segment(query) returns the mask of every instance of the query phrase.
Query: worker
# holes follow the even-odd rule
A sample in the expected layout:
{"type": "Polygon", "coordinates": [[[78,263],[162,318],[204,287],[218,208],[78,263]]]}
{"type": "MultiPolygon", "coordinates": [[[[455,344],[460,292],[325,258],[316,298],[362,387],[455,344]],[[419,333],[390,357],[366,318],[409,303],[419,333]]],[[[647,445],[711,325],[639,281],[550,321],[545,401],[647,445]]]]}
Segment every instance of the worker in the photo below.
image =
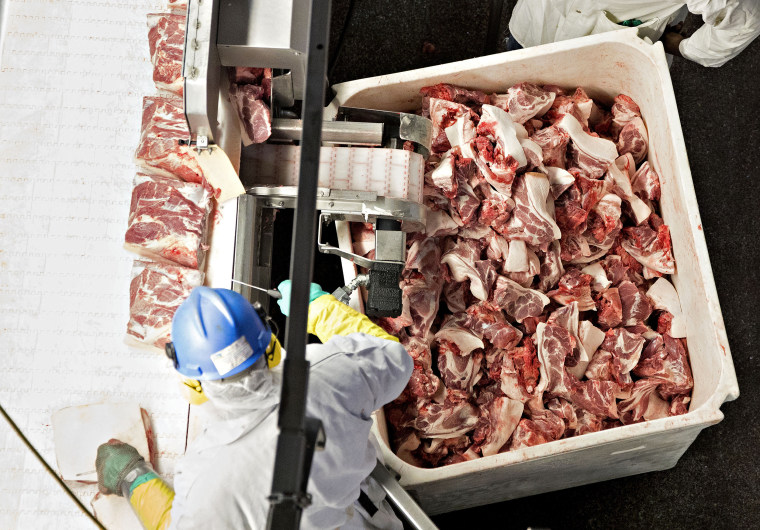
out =
{"type": "Polygon", "coordinates": [[[685,58],[705,66],[717,67],[722,65],[739,54],[760,34],[760,2],[756,0],[613,0],[518,0],[509,23],[510,36],[507,46],[510,50],[564,40],[619,29],[623,26],[637,27],[639,36],[654,42],[661,39],[667,53],[685,58]],[[690,37],[686,38],[680,34],[679,23],[684,20],[688,11],[702,16],[705,23],[690,37]]]}
{"type": "MultiPolygon", "coordinates": [[[[204,421],[203,429],[175,467],[174,492],[129,445],[113,440],[99,447],[96,463],[100,491],[126,497],[146,528],[261,528],[266,524],[278,433],[277,423],[282,371],[271,368],[279,354],[277,340],[245,298],[231,290],[197,287],[175,313],[172,326],[173,345],[167,349],[179,373],[194,380],[189,387],[195,395],[193,402],[208,400],[196,408],[204,421]]],[[[375,448],[370,442],[371,413],[399,396],[411,376],[413,361],[397,340],[365,317],[312,283],[307,328],[323,342],[307,346],[306,355],[311,364],[306,413],[322,420],[326,438],[325,449],[314,453],[308,489],[313,503],[302,512],[302,528],[403,528],[385,499],[383,490],[369,476],[377,461],[375,448]]],[[[279,284],[282,297],[278,302],[284,315],[289,313],[290,281],[279,284]]]]}

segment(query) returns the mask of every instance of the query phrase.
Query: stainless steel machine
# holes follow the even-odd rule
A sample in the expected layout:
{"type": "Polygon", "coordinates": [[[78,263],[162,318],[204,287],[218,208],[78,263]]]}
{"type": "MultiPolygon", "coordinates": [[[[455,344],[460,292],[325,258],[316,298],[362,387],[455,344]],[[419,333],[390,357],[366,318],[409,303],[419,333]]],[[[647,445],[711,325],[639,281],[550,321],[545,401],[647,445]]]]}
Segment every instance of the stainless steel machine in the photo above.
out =
{"type": "MultiPolygon", "coordinates": [[[[300,105],[304,92],[309,0],[250,0],[235,2],[189,1],[184,66],[186,116],[194,145],[200,150],[222,149],[233,162],[246,189],[238,200],[232,279],[269,288],[275,210],[294,207],[297,190],[297,174],[284,174],[280,167],[297,167],[298,142],[301,132],[300,105]],[[225,68],[235,66],[273,68],[271,97],[272,133],[266,144],[255,144],[241,149],[234,109],[227,100],[228,78],[225,68]]],[[[325,114],[322,130],[323,149],[317,204],[319,215],[318,250],[334,254],[368,270],[365,312],[371,316],[398,316],[401,311],[401,291],[397,285],[406,255],[405,232],[423,227],[425,209],[421,204],[424,160],[430,153],[431,121],[418,115],[341,107],[332,117],[325,114]],[[375,231],[375,255],[373,259],[354,254],[349,248],[327,244],[322,238],[322,227],[332,222],[343,223],[351,221],[373,223],[375,231]],[[401,156],[408,158],[403,164],[393,161],[401,156]],[[413,192],[392,192],[393,187],[413,192]],[[386,151],[397,151],[387,158],[386,151]]],[[[237,284],[233,287],[266,307],[267,296],[237,284]]],[[[210,267],[217,266],[212,248],[210,267]]]]}

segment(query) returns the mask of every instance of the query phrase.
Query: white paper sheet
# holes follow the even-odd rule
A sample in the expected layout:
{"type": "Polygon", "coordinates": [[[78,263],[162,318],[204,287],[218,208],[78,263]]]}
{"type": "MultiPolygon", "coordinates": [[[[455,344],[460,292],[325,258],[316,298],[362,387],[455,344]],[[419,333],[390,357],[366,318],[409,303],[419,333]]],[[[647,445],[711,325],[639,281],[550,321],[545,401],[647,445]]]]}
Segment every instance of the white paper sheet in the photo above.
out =
{"type": "MultiPolygon", "coordinates": [[[[159,472],[171,479],[175,457],[184,452],[188,409],[180,397],[169,361],[159,355],[131,350],[122,344],[128,315],[129,278],[132,256],[122,248],[134,171],[132,156],[139,137],[142,95],[153,93],[145,14],[163,9],[160,1],[67,0],[8,1],[0,73],[0,360],[0,401],[50,464],[55,465],[50,413],[62,407],[106,400],[137,402],[150,413],[157,443],[159,472]]],[[[0,419],[0,529],[93,527],[0,419]]],[[[73,487],[87,507],[96,491],[94,485],[73,487]]]]}

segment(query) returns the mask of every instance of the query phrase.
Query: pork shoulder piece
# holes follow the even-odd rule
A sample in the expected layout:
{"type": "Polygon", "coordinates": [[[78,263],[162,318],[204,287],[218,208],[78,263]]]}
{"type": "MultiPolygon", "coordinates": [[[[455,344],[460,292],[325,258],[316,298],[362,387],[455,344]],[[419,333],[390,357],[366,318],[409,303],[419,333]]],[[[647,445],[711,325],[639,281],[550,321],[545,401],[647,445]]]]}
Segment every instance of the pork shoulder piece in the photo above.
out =
{"type": "Polygon", "coordinates": [[[565,369],[565,362],[566,358],[573,355],[574,339],[568,330],[556,324],[548,323],[539,323],[536,332],[536,344],[540,366],[541,379],[539,384],[541,389],[558,396],[566,397],[571,394],[575,378],[570,377],[565,369]]]}
{"type": "Polygon", "coordinates": [[[165,344],[171,340],[171,324],[173,315],[181,303],[189,296],[192,289],[202,284],[204,275],[197,270],[179,266],[167,265],[145,260],[134,260],[132,270],[132,279],[130,285],[130,318],[127,324],[127,332],[128,342],[154,348],[162,353],[165,344]]]}
{"type": "Polygon", "coordinates": [[[483,362],[483,353],[479,350],[467,352],[462,351],[453,343],[442,338],[438,339],[438,355],[437,362],[439,372],[446,388],[465,391],[472,394],[474,385],[479,381],[482,375],[481,366],[483,362]]]}
{"type": "Polygon", "coordinates": [[[565,169],[567,164],[566,156],[568,144],[570,140],[570,136],[566,130],[553,125],[537,131],[529,138],[542,149],[543,164],[548,168],[553,167],[561,169],[565,169]]]}
{"type": "Polygon", "coordinates": [[[544,389],[539,389],[540,369],[540,363],[532,340],[526,338],[521,346],[513,348],[507,351],[502,351],[501,360],[501,368],[497,378],[500,383],[500,389],[506,396],[524,403],[537,396],[544,389]]]}
{"type": "Polygon", "coordinates": [[[246,146],[266,141],[271,134],[271,115],[269,107],[264,101],[266,90],[261,86],[253,84],[239,84],[231,83],[229,91],[230,97],[237,109],[242,142],[246,146]]]}
{"type": "Polygon", "coordinates": [[[432,402],[420,401],[417,406],[417,415],[409,424],[418,431],[419,436],[423,438],[451,438],[462,435],[474,428],[479,418],[479,410],[467,401],[452,402],[448,400],[443,404],[432,402]]]}
{"type": "Polygon", "coordinates": [[[611,111],[613,117],[610,132],[616,140],[622,128],[636,118],[641,118],[641,112],[639,106],[628,96],[624,94],[620,94],[614,98],[614,102],[611,111]]]}
{"type": "Polygon", "coordinates": [[[679,296],[672,284],[666,278],[658,278],[650,287],[646,294],[655,309],[665,311],[672,315],[672,319],[670,323],[669,332],[670,336],[674,338],[686,338],[686,321],[682,311],[679,296]]]}
{"type": "Polygon", "coordinates": [[[641,198],[654,201],[660,199],[661,193],[660,180],[658,175],[650,165],[647,160],[639,168],[631,178],[632,190],[641,198]]]}
{"type": "Polygon", "coordinates": [[[444,253],[441,262],[449,267],[453,279],[459,283],[469,278],[471,293],[480,300],[487,300],[494,280],[495,270],[490,260],[479,260],[480,250],[477,244],[473,240],[461,239],[456,246],[444,253]]]}
{"type": "Polygon", "coordinates": [[[461,356],[469,355],[473,350],[486,348],[481,338],[469,327],[469,318],[467,314],[463,313],[459,313],[455,315],[447,315],[444,319],[443,323],[438,331],[434,336],[434,340],[439,343],[446,342],[446,348],[461,356]]]}
{"type": "Polygon", "coordinates": [[[588,223],[588,230],[591,234],[596,242],[601,242],[605,240],[609,234],[613,232],[617,227],[620,220],[622,211],[621,209],[622,199],[614,193],[608,193],[601,198],[595,205],[590,213],[588,223]]]}
{"type": "Polygon", "coordinates": [[[571,394],[565,397],[576,406],[585,410],[594,415],[604,417],[617,418],[618,413],[616,403],[616,396],[620,391],[620,386],[615,381],[583,380],[574,383],[571,394]]]}
{"type": "Polygon", "coordinates": [[[125,237],[125,248],[153,260],[174,263],[195,269],[202,268],[203,262],[207,248],[207,220],[211,205],[211,193],[200,184],[184,182],[173,178],[147,175],[138,173],[134,180],[128,225],[125,237]]]}
{"type": "Polygon", "coordinates": [[[550,191],[549,181],[545,174],[529,172],[516,178],[513,193],[515,207],[509,220],[506,224],[506,230],[501,230],[510,239],[517,239],[535,247],[559,239],[562,234],[552,214],[547,208],[547,201],[550,191]]]}
{"type": "MultiPolygon", "coordinates": [[[[573,302],[556,310],[548,317],[547,324],[554,324],[563,327],[569,332],[573,339],[573,347],[572,354],[565,358],[565,367],[567,371],[578,379],[582,379],[586,369],[594,353],[594,350],[588,351],[585,344],[581,339],[580,335],[579,314],[577,302],[573,302]]],[[[604,335],[601,330],[597,330],[591,326],[595,330],[604,335]]],[[[588,329],[587,332],[592,333],[588,329]]]]}
{"type": "Polygon", "coordinates": [[[633,191],[631,183],[627,174],[622,171],[615,165],[611,165],[608,170],[607,176],[613,184],[613,192],[628,203],[634,216],[635,223],[639,225],[649,218],[651,211],[648,205],[641,200],[633,191]]]}
{"type": "Polygon", "coordinates": [[[429,116],[432,122],[432,138],[431,149],[433,153],[442,153],[448,151],[452,147],[448,139],[446,132],[446,128],[454,124],[461,116],[470,119],[475,115],[467,106],[442,99],[431,97],[429,100],[429,116]]]}
{"type": "Polygon", "coordinates": [[[503,276],[499,275],[496,279],[489,301],[493,306],[503,309],[506,313],[518,322],[522,322],[525,318],[538,316],[543,312],[543,308],[550,302],[549,298],[541,292],[528,288],[523,287],[514,281],[503,276]]]}
{"type": "Polygon", "coordinates": [[[416,363],[414,363],[412,374],[408,383],[407,388],[411,395],[419,399],[431,399],[441,389],[442,383],[440,379],[436,376],[430,368],[426,368],[416,363]]]}
{"type": "Polygon", "coordinates": [[[425,238],[423,239],[414,239],[407,252],[407,258],[405,264],[405,270],[416,270],[426,277],[436,275],[440,273],[441,265],[441,250],[436,238],[425,238]]]}
{"type": "Polygon", "coordinates": [[[542,444],[558,439],[555,434],[542,428],[533,419],[522,418],[515,429],[511,438],[509,448],[510,451],[542,444]]]}
{"type": "Polygon", "coordinates": [[[603,176],[612,162],[619,156],[615,144],[608,140],[593,136],[584,131],[582,126],[576,118],[570,114],[566,114],[556,123],[557,127],[563,129],[570,136],[573,165],[581,169],[591,178],[598,178],[603,176]]]}
{"type": "Polygon", "coordinates": [[[553,241],[547,250],[540,259],[540,268],[538,289],[542,291],[548,291],[555,286],[564,273],[564,268],[560,257],[561,251],[561,246],[559,241],[553,241]]]}
{"type": "Polygon", "coordinates": [[[647,130],[643,121],[640,117],[636,117],[624,126],[621,130],[619,135],[617,144],[618,152],[622,155],[630,153],[637,164],[641,162],[645,159],[647,153],[649,140],[647,130]]]}
{"type": "Polygon", "coordinates": [[[630,373],[639,361],[643,346],[645,341],[641,336],[630,332],[622,328],[607,331],[604,342],[600,345],[600,350],[609,351],[619,362],[620,374],[626,374],[630,373]]]}
{"type": "Polygon", "coordinates": [[[570,402],[563,398],[556,397],[547,401],[545,405],[547,410],[551,412],[565,423],[565,432],[576,430],[578,425],[577,414],[574,406],[570,402]]]}
{"type": "Polygon", "coordinates": [[[577,420],[577,427],[574,435],[581,435],[594,432],[600,432],[603,428],[602,417],[596,415],[582,408],[575,406],[574,408],[577,420]]]}
{"type": "Polygon", "coordinates": [[[204,183],[203,173],[193,149],[186,145],[179,145],[178,140],[189,138],[189,133],[185,119],[181,99],[173,97],[150,96],[143,99],[142,127],[140,141],[135,154],[136,164],[149,172],[182,179],[187,182],[204,183]]]}
{"type": "Polygon", "coordinates": [[[556,289],[547,293],[548,296],[560,304],[566,305],[572,302],[577,302],[579,311],[596,310],[596,305],[591,295],[591,290],[590,285],[593,279],[590,275],[583,273],[575,267],[568,269],[560,280],[556,289]]]}
{"type": "Polygon", "coordinates": [[[619,326],[622,322],[622,304],[617,287],[610,287],[603,292],[597,301],[597,314],[598,312],[597,322],[602,329],[610,329],[619,326]]]}
{"type": "Polygon", "coordinates": [[[624,424],[631,424],[646,420],[652,420],[670,416],[669,404],[658,395],[656,391],[659,382],[655,379],[645,378],[635,382],[629,398],[619,402],[618,407],[620,421],[624,424]]]}
{"type": "Polygon", "coordinates": [[[629,281],[623,281],[618,286],[618,292],[620,297],[622,308],[622,326],[633,326],[646,320],[652,312],[651,306],[646,296],[636,285],[629,281]]]}
{"type": "Polygon", "coordinates": [[[551,107],[556,95],[552,92],[546,91],[542,88],[532,83],[523,82],[515,85],[509,88],[506,95],[495,94],[491,96],[492,103],[507,112],[514,122],[522,124],[534,117],[541,117],[551,107]]]}
{"type": "Polygon", "coordinates": [[[644,267],[644,277],[648,279],[657,275],[651,272],[662,274],[675,274],[675,264],[672,253],[671,239],[667,225],[661,225],[656,232],[645,226],[626,229],[626,237],[621,243],[622,248],[644,267]]]}
{"type": "Polygon", "coordinates": [[[693,387],[693,380],[685,347],[682,339],[677,339],[665,334],[650,341],[642,352],[639,362],[633,370],[635,376],[651,378],[660,381],[658,391],[663,398],[667,398],[682,394],[688,394],[693,387]]]}
{"type": "Polygon", "coordinates": [[[424,87],[419,90],[423,97],[423,114],[428,105],[425,104],[425,100],[429,98],[438,98],[474,107],[476,108],[484,103],[489,103],[489,96],[478,90],[472,90],[444,83],[424,87]]]}
{"type": "Polygon", "coordinates": [[[495,347],[501,349],[509,349],[514,347],[519,343],[522,338],[522,333],[516,328],[507,322],[504,316],[500,310],[495,308],[487,302],[479,302],[468,307],[466,311],[468,317],[465,321],[465,325],[478,336],[487,340],[495,347]]]}
{"type": "Polygon", "coordinates": [[[426,339],[438,311],[442,282],[439,277],[426,277],[418,273],[414,273],[402,281],[402,299],[406,298],[409,309],[409,313],[412,323],[407,327],[407,331],[410,336],[426,339]]]}
{"type": "Polygon", "coordinates": [[[186,22],[185,14],[163,13],[153,13],[147,15],[149,49],[151,62],[153,66],[153,79],[156,86],[159,90],[164,90],[181,96],[183,92],[182,66],[184,49],[186,22]]]}
{"type": "Polygon", "coordinates": [[[501,396],[480,405],[481,412],[479,421],[473,435],[473,439],[478,445],[483,456],[490,456],[498,453],[507,442],[520,421],[524,406],[522,402],[501,396]]]}

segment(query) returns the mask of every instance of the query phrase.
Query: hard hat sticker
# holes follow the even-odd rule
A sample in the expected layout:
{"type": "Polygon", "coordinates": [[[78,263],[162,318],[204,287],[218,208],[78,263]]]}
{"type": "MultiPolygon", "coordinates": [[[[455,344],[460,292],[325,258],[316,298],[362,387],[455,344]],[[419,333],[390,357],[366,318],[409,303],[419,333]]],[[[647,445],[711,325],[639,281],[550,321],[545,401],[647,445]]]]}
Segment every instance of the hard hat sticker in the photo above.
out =
{"type": "Polygon", "coordinates": [[[224,375],[239,366],[249,358],[250,358],[253,352],[252,348],[244,336],[241,336],[239,339],[221,350],[211,355],[210,358],[220,375],[224,375]]]}

